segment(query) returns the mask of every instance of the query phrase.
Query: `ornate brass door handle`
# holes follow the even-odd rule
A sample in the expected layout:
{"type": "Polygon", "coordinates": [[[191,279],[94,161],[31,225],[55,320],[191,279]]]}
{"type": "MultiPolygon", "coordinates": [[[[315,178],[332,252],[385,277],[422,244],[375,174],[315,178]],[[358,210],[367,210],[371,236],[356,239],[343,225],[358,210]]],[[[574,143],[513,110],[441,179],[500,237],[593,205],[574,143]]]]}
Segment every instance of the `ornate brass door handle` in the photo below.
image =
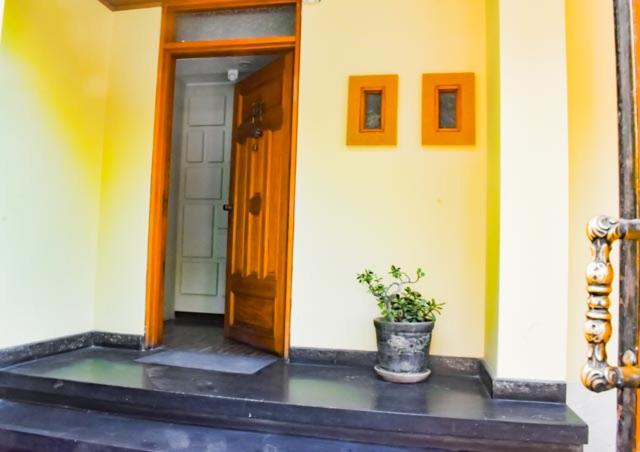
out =
{"type": "Polygon", "coordinates": [[[637,351],[628,349],[623,353],[622,366],[611,366],[607,360],[606,345],[611,336],[612,329],[609,308],[611,304],[610,296],[614,274],[610,259],[610,253],[613,243],[618,240],[640,240],[640,219],[617,219],[607,216],[598,216],[591,219],[587,227],[587,234],[591,244],[591,261],[586,268],[586,276],[588,296],[588,310],[586,314],[585,335],[588,345],[587,361],[581,373],[581,379],[584,386],[593,391],[600,392],[614,388],[640,388],[640,369],[637,365],[637,351]]]}

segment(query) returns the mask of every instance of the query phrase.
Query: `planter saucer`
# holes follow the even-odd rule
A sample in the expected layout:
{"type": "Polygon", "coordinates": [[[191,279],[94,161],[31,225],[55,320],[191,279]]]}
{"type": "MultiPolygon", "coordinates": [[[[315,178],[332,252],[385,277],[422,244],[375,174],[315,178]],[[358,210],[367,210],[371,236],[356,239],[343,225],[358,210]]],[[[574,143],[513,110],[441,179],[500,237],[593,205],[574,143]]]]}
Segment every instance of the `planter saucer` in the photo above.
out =
{"type": "Polygon", "coordinates": [[[427,379],[431,375],[431,371],[432,370],[428,369],[424,372],[414,373],[402,373],[394,372],[384,369],[378,365],[375,365],[374,368],[375,372],[386,381],[394,383],[404,383],[404,384],[421,382],[427,379]]]}

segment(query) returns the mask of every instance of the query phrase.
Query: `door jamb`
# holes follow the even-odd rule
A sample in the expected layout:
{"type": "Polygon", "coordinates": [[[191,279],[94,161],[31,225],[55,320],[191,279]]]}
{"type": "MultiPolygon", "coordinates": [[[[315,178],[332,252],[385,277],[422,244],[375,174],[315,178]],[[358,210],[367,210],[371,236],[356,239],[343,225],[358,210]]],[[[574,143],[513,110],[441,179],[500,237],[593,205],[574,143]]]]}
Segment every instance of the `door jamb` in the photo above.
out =
{"type": "MultiPolygon", "coordinates": [[[[613,0],[615,27],[617,88],[618,128],[619,196],[619,216],[623,218],[639,218],[638,195],[638,128],[636,106],[636,90],[638,86],[636,60],[638,38],[634,33],[640,0],[613,0]]],[[[620,249],[619,317],[619,344],[618,361],[622,361],[622,354],[627,350],[636,350],[638,345],[639,324],[637,295],[640,291],[638,269],[639,250],[637,241],[622,241],[620,249]]],[[[618,423],[617,428],[617,451],[636,450],[638,394],[636,389],[618,389],[617,400],[618,423]]]]}
{"type": "Polygon", "coordinates": [[[287,229],[287,262],[285,278],[285,318],[284,325],[285,351],[284,358],[289,356],[292,271],[296,160],[297,150],[298,98],[301,22],[301,0],[167,0],[162,9],[156,97],[151,179],[146,285],[145,320],[145,348],[160,346],[163,334],[164,270],[166,246],[173,103],[176,59],[188,57],[230,56],[266,53],[282,53],[293,50],[294,54],[291,137],[291,155],[289,173],[289,215],[287,229]],[[174,20],[176,13],[191,12],[206,10],[246,8],[283,5],[295,5],[295,34],[291,36],[280,36],[206,41],[174,42],[174,20]]]}

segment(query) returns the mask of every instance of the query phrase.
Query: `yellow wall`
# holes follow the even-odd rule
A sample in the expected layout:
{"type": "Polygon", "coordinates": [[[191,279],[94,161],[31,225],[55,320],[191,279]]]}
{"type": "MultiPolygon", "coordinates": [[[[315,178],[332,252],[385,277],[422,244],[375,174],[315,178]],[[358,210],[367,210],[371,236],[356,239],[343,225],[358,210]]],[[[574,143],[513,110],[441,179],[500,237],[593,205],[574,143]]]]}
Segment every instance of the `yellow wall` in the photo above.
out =
{"type": "MultiPolygon", "coordinates": [[[[585,234],[585,224],[592,216],[603,213],[618,215],[617,127],[614,24],[612,2],[605,0],[566,0],[568,94],[570,167],[569,278],[568,348],[567,363],[568,403],[590,426],[590,442],[588,450],[603,452],[615,450],[616,404],[614,391],[596,395],[583,388],[578,378],[585,359],[586,346],[583,333],[586,304],[584,273],[589,257],[589,249],[585,234]]],[[[617,337],[613,337],[610,343],[609,352],[612,359],[616,356],[617,337]]],[[[617,271],[617,251],[612,256],[617,271]]],[[[617,300],[617,292],[613,292],[612,299],[617,300]]]]}
{"type": "Polygon", "coordinates": [[[2,151],[0,221],[2,255],[1,267],[0,303],[6,308],[0,321],[0,347],[96,329],[126,333],[143,334],[149,182],[160,15],[160,8],[112,13],[97,1],[69,0],[42,2],[35,0],[8,0],[5,11],[0,76],[0,147],[2,151]]]}
{"type": "Polygon", "coordinates": [[[484,359],[494,374],[497,368],[498,344],[499,292],[500,215],[500,65],[499,0],[486,0],[486,51],[487,83],[487,203],[486,256],[485,317],[484,333],[485,337],[484,359]]]}
{"type": "MultiPolygon", "coordinates": [[[[434,0],[414,0],[402,10],[385,1],[354,0],[348,3],[327,2],[317,6],[305,6],[301,77],[300,126],[292,332],[292,345],[368,349],[375,348],[371,320],[376,314],[375,304],[355,280],[353,275],[366,266],[384,271],[392,262],[412,269],[421,264],[428,273],[424,291],[448,303],[434,338],[434,353],[480,357],[483,353],[485,186],[485,123],[484,4],[473,0],[445,3],[434,0]],[[420,147],[420,76],[422,72],[473,71],[477,77],[477,146],[462,149],[420,147]],[[349,74],[387,72],[400,74],[399,147],[391,150],[348,149],[344,146],[347,79],[349,74]],[[385,28],[384,38],[376,42],[367,31],[371,28],[385,28]],[[356,25],[346,18],[357,14],[361,19],[356,25]],[[445,33],[452,38],[445,42],[438,38],[445,33]],[[325,32],[328,26],[335,30],[330,36],[325,32]],[[325,71],[328,66],[341,68],[336,71],[325,71]],[[464,274],[465,284],[459,284],[459,276],[464,274]],[[413,50],[398,53],[401,47],[413,50]],[[333,252],[326,242],[338,248],[333,252]],[[324,322],[334,325],[329,331],[324,322]]],[[[95,328],[108,331],[143,334],[149,185],[159,21],[159,9],[114,13],[106,112],[95,297],[95,328]]]]}
{"type": "MultiPolygon", "coordinates": [[[[392,262],[412,269],[421,264],[428,273],[424,291],[448,303],[434,339],[434,353],[480,357],[483,353],[485,186],[485,122],[484,5],[478,1],[450,2],[415,0],[402,9],[386,1],[353,0],[347,3],[330,2],[304,7],[295,243],[292,346],[374,349],[372,319],[376,314],[375,304],[353,278],[365,265],[384,271],[392,262]],[[474,71],[477,77],[477,146],[461,149],[420,147],[420,76],[422,72],[474,71]],[[391,150],[346,149],[345,144],[347,75],[362,73],[396,73],[400,74],[399,147],[391,150]],[[376,42],[366,30],[384,27],[384,38],[376,42]],[[356,13],[362,19],[356,24],[346,19],[356,13]],[[437,37],[446,33],[453,38],[446,43],[437,37]],[[411,52],[397,52],[401,47],[412,48],[411,52]],[[462,273],[466,284],[458,283],[462,273]],[[335,30],[327,36],[327,26],[335,30]],[[327,330],[325,321],[334,326],[327,330]]],[[[152,121],[159,22],[157,12],[148,10],[115,14],[103,177],[96,301],[96,328],[139,335],[143,330],[146,245],[152,121]],[[135,50],[117,43],[134,31],[144,41],[135,50]]]]}
{"type": "MultiPolygon", "coordinates": [[[[538,56],[550,70],[555,91],[553,112],[564,112],[562,83],[564,59],[562,14],[554,0],[529,3],[549,30],[547,7],[553,14],[553,32],[541,39],[532,17],[512,5],[509,22],[501,21],[498,8],[505,0],[443,2],[435,0],[406,0],[406,9],[385,0],[344,2],[330,1],[304,6],[297,186],[292,337],[292,346],[374,349],[372,319],[376,314],[375,304],[353,278],[364,266],[384,271],[391,262],[411,269],[420,264],[428,272],[423,291],[448,303],[434,338],[433,353],[485,357],[497,370],[498,330],[513,352],[506,357],[512,376],[544,377],[512,357],[524,338],[513,319],[531,321],[530,303],[521,302],[498,318],[499,283],[509,282],[512,297],[532,282],[512,264],[500,270],[500,226],[510,221],[510,231],[518,231],[517,222],[532,216],[556,217],[564,204],[568,234],[559,242],[567,260],[553,268],[561,278],[553,283],[569,295],[568,312],[560,312],[549,329],[569,338],[569,364],[556,349],[551,376],[575,375],[581,361],[582,267],[587,255],[580,229],[588,216],[601,211],[616,213],[616,181],[595,191],[590,184],[594,171],[605,171],[615,179],[615,154],[603,159],[602,152],[616,153],[611,23],[600,19],[611,14],[608,2],[592,0],[597,9],[579,8],[580,0],[567,0],[567,27],[569,123],[546,118],[556,128],[540,136],[549,141],[522,140],[531,130],[517,125],[515,116],[531,118],[533,104],[542,118],[550,107],[530,92],[526,112],[521,108],[526,87],[540,85],[540,73],[533,72],[528,86],[519,78],[526,62],[538,56]],[[473,70],[477,77],[477,145],[470,148],[425,148],[420,145],[420,73],[473,70]],[[344,145],[348,74],[399,73],[400,81],[398,147],[391,149],[348,148],[344,145]],[[501,218],[499,172],[508,172],[512,184],[532,171],[526,155],[558,163],[550,175],[557,182],[567,173],[568,186],[542,195],[501,218]],[[516,168],[501,168],[499,149],[508,135],[516,168]],[[510,96],[510,124],[499,124],[506,92],[510,96]],[[503,40],[508,52],[501,55],[500,34],[504,26],[514,39],[503,40]],[[553,199],[550,210],[536,203],[538,198],[553,199]],[[561,281],[568,264],[570,287],[561,281]],[[570,149],[569,162],[555,151],[570,149]],[[368,30],[385,29],[379,39],[368,30]],[[536,45],[553,56],[536,54],[536,45]],[[500,79],[505,70],[511,79],[500,79]]],[[[1,216],[3,246],[1,299],[9,311],[0,330],[0,346],[91,329],[141,334],[143,330],[149,185],[160,9],[110,13],[96,2],[57,0],[44,5],[36,0],[7,0],[3,34],[0,134],[3,154],[1,216]],[[33,326],[33,318],[56,319],[33,326]],[[70,58],[58,59],[62,48],[70,58]],[[29,329],[16,319],[28,319],[29,329]]],[[[511,256],[524,253],[510,241],[511,256]]]]}
{"type": "Polygon", "coordinates": [[[563,380],[566,372],[566,345],[568,274],[568,131],[564,4],[555,0],[499,0],[499,107],[500,111],[499,160],[500,185],[499,226],[499,267],[497,364],[494,370],[498,377],[524,379],[563,380]]]}
{"type": "Polygon", "coordinates": [[[0,347],[7,346],[86,331],[93,328],[93,305],[95,285],[101,163],[107,86],[107,72],[111,19],[109,12],[96,1],[76,0],[6,0],[0,66],[0,228],[0,347]]]}
{"type": "Polygon", "coordinates": [[[96,291],[95,325],[98,330],[121,333],[144,334],[146,264],[151,164],[160,18],[160,8],[116,12],[113,16],[113,33],[107,105],[100,213],[98,264],[96,291]]]}
{"type": "Polygon", "coordinates": [[[486,111],[484,37],[484,3],[480,1],[403,0],[401,9],[397,3],[384,0],[326,1],[303,8],[300,90],[291,341],[293,346],[375,350],[373,319],[378,313],[373,299],[355,281],[355,274],[366,267],[385,272],[392,263],[412,270],[421,265],[427,273],[424,292],[448,303],[434,333],[433,353],[476,357],[483,355],[484,306],[486,111]],[[420,145],[421,73],[471,71],[476,73],[477,146],[463,148],[425,148],[420,145]],[[345,147],[348,75],[381,73],[399,73],[399,124],[397,148],[378,149],[345,147]]]}
{"type": "Polygon", "coordinates": [[[3,24],[4,6],[4,0],[0,0],[0,41],[1,43],[2,31],[3,24]]]}

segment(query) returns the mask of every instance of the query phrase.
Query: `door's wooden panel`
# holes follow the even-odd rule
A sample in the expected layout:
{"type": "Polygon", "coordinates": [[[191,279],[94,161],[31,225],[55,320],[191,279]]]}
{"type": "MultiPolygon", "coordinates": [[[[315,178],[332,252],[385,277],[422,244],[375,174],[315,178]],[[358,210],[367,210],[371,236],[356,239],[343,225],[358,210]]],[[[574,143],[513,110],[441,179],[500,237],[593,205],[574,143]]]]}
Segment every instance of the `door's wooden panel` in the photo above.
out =
{"type": "Polygon", "coordinates": [[[245,296],[240,304],[238,304],[235,315],[235,323],[241,326],[254,329],[259,331],[263,331],[268,335],[274,327],[274,308],[273,304],[269,298],[261,298],[249,296],[245,296]]]}
{"type": "MultiPolygon", "coordinates": [[[[633,23],[633,30],[635,30],[633,51],[634,53],[634,68],[635,96],[634,100],[636,115],[635,117],[636,121],[635,128],[636,134],[635,151],[637,157],[640,146],[640,135],[638,132],[640,129],[640,124],[638,124],[640,108],[640,66],[639,68],[640,61],[640,30],[640,0],[632,0],[632,14],[631,18],[633,23]]],[[[634,422],[635,446],[635,451],[640,451],[640,390],[636,390],[635,397],[635,418],[634,422]]],[[[636,178],[636,199],[638,199],[638,193],[640,193],[640,187],[637,185],[640,181],[636,178]]],[[[636,303],[640,302],[640,294],[637,294],[636,303]]],[[[636,273],[640,268],[640,262],[636,267],[636,273]]],[[[637,342],[640,347],[640,338],[638,338],[637,342]]],[[[636,167],[636,175],[640,172],[636,167]]],[[[640,275],[636,274],[636,278],[640,279],[640,275]]],[[[636,324],[640,320],[636,318],[636,324]]],[[[620,431],[620,427],[617,429],[620,431]]]]}
{"type": "Polygon", "coordinates": [[[234,152],[232,163],[232,190],[233,210],[230,220],[226,329],[228,336],[279,354],[284,354],[286,267],[290,172],[293,55],[287,54],[236,85],[234,152]],[[256,128],[261,130],[260,136],[253,135],[256,128]]]}

